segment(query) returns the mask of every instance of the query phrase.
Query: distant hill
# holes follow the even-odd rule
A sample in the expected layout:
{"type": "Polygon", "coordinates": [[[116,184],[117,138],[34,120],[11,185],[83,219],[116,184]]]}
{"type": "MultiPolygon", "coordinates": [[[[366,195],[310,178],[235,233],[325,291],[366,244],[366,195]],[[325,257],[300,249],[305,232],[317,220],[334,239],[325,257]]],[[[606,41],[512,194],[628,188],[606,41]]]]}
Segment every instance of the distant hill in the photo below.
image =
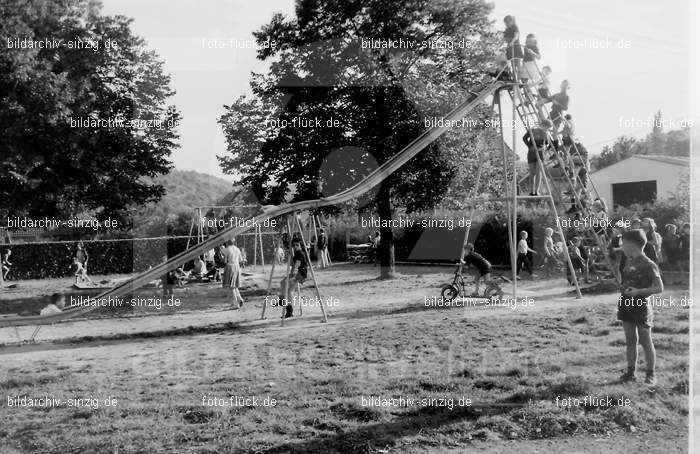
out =
{"type": "Polygon", "coordinates": [[[211,205],[230,194],[233,190],[232,184],[224,179],[211,175],[194,171],[186,170],[175,170],[169,174],[156,178],[155,182],[164,186],[166,193],[159,203],[168,206],[174,210],[185,209],[190,209],[197,206],[206,205],[211,205]]]}
{"type": "Polygon", "coordinates": [[[187,234],[195,207],[205,205],[217,205],[220,201],[230,197],[234,189],[231,183],[221,178],[208,174],[187,170],[173,170],[170,174],[151,179],[149,180],[165,187],[166,193],[158,203],[153,203],[134,209],[132,234],[137,237],[187,234]]]}

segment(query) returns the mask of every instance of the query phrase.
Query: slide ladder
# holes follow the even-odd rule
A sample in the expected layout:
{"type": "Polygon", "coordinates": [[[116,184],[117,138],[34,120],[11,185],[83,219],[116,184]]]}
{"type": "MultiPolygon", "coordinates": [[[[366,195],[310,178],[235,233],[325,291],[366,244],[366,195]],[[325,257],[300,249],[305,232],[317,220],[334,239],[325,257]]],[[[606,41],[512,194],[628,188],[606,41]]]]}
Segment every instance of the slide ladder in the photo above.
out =
{"type": "MultiPolygon", "coordinates": [[[[548,133],[547,144],[548,155],[543,155],[545,159],[543,163],[544,178],[552,182],[555,190],[552,195],[558,207],[557,214],[560,218],[565,218],[569,214],[577,214],[581,218],[591,220],[596,219],[597,214],[591,210],[592,206],[584,202],[585,198],[589,202],[599,198],[599,193],[589,178],[586,182],[581,180],[580,174],[569,173],[573,166],[573,162],[557,150],[555,137],[548,133]],[[570,203],[575,210],[566,210],[566,203],[570,203]],[[581,197],[585,193],[586,197],[581,197]]],[[[512,84],[509,88],[512,102],[516,104],[516,110],[528,133],[532,137],[532,130],[542,117],[549,118],[549,110],[546,105],[542,106],[537,106],[535,98],[528,88],[521,89],[518,84],[512,84]]],[[[581,233],[582,245],[594,248],[594,264],[598,270],[605,269],[617,280],[617,273],[613,271],[614,266],[607,252],[607,246],[610,240],[607,229],[598,227],[589,221],[589,224],[583,223],[583,228],[579,229],[581,233]]],[[[574,158],[578,158],[583,164],[585,160],[574,143],[568,152],[574,158]]],[[[564,148],[563,153],[567,153],[564,148]]]]}

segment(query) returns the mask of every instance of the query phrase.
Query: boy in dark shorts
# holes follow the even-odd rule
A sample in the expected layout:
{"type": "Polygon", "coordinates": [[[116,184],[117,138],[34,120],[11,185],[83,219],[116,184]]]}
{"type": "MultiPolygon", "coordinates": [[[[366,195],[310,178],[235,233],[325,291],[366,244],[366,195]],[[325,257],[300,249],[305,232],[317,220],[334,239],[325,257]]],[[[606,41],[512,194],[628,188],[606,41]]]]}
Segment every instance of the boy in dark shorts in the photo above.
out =
{"type": "Polygon", "coordinates": [[[653,325],[653,311],[647,300],[650,295],[663,292],[663,285],[658,266],[643,253],[646,242],[645,234],[640,230],[630,230],[623,234],[621,247],[627,259],[622,275],[621,293],[618,304],[618,311],[617,318],[622,321],[626,340],[626,352],[628,369],[619,379],[624,382],[635,381],[635,374],[637,359],[637,342],[643,346],[645,355],[645,361],[647,369],[645,383],[651,385],[656,384],[655,369],[655,363],[656,355],[651,336],[651,329],[653,325]]]}
{"type": "Polygon", "coordinates": [[[549,149],[548,131],[552,126],[551,121],[545,119],[536,127],[525,133],[522,139],[525,144],[528,148],[527,156],[529,179],[531,186],[530,196],[537,196],[538,194],[541,181],[541,174],[538,165],[538,153],[540,160],[544,160],[543,152],[549,149]]]}
{"type": "Polygon", "coordinates": [[[479,292],[480,281],[483,279],[487,286],[491,281],[491,274],[492,268],[490,263],[482,256],[474,251],[474,245],[471,243],[467,243],[464,248],[464,255],[461,262],[469,266],[473,265],[477,269],[478,273],[475,274],[475,293],[471,296],[478,296],[479,292]]]}
{"type": "MultiPolygon", "coordinates": [[[[590,283],[588,276],[588,256],[586,253],[585,248],[582,247],[582,243],[580,237],[574,236],[570,241],[568,249],[570,258],[574,272],[580,271],[585,279],[586,283],[590,283]]],[[[570,285],[576,285],[570,269],[567,266],[567,279],[570,285]]]]}
{"type": "Polygon", "coordinates": [[[286,276],[281,282],[280,287],[283,292],[286,285],[287,289],[285,312],[284,318],[293,317],[292,293],[292,289],[298,285],[302,284],[307,279],[308,267],[306,257],[302,249],[301,241],[298,239],[292,239],[292,263],[288,279],[286,276]]]}

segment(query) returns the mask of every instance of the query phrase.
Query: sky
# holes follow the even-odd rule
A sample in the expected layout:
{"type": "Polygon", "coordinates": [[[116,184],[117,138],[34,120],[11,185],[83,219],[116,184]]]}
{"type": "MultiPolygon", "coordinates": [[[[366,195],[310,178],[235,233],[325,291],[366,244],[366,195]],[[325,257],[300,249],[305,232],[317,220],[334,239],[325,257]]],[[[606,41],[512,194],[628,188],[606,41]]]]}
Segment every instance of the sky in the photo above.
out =
{"type": "MultiPolygon", "coordinates": [[[[653,0],[527,0],[496,0],[492,14],[497,30],[503,30],[503,18],[507,13],[515,16],[522,36],[532,32],[537,36],[542,57],[538,64],[551,66],[553,87],[566,78],[571,84],[569,112],[575,119],[578,136],[591,153],[598,153],[621,135],[643,138],[652,129],[642,123],[660,109],[673,130],[691,121],[699,121],[691,117],[691,29],[690,0],[657,1],[653,0]]],[[[217,122],[225,106],[249,91],[250,72],[264,72],[268,64],[255,59],[256,49],[243,47],[253,40],[252,32],[268,22],[275,12],[293,16],[294,2],[290,0],[103,0],[104,14],[121,14],[134,19],[132,30],[146,40],[148,47],[156,51],[163,60],[176,94],[172,100],[184,116],[179,129],[181,147],[172,156],[176,168],[207,173],[232,180],[221,172],[215,156],[226,154],[225,139],[217,122]],[[223,47],[213,48],[223,42],[223,47]]]]}

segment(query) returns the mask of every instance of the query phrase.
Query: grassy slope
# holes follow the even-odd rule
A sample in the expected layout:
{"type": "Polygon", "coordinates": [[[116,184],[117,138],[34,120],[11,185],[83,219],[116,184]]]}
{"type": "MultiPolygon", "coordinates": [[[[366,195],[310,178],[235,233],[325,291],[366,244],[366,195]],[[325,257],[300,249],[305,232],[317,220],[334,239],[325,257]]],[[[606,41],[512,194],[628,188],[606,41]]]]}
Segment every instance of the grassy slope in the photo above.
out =
{"type": "Polygon", "coordinates": [[[185,218],[191,218],[195,207],[205,205],[214,205],[231,193],[233,188],[231,183],[221,178],[215,176],[193,171],[173,170],[170,174],[158,177],[149,181],[162,185],[167,193],[156,203],[151,203],[139,208],[134,217],[134,234],[138,236],[158,234],[154,230],[162,229],[166,220],[184,212],[185,218]]]}
{"type": "Polygon", "coordinates": [[[688,362],[688,310],[677,308],[657,311],[655,342],[658,356],[659,387],[614,383],[624,366],[623,336],[606,297],[591,297],[577,304],[544,307],[525,312],[489,309],[424,310],[417,307],[334,325],[315,325],[310,329],[268,329],[241,334],[224,333],[145,340],[141,342],[8,356],[13,359],[0,382],[1,394],[118,397],[118,409],[81,410],[62,408],[50,410],[10,409],[13,417],[0,427],[2,443],[29,452],[249,452],[459,452],[506,443],[519,453],[535,439],[582,440],[577,452],[585,452],[590,439],[578,437],[588,434],[613,440],[622,453],[632,444],[660,443],[668,453],[684,443],[682,431],[687,425],[688,362]],[[362,407],[361,396],[459,397],[464,395],[482,403],[533,403],[524,407],[384,408],[362,407]],[[561,409],[554,405],[555,396],[578,397],[583,395],[628,397],[631,407],[561,409]],[[274,397],[277,407],[218,408],[201,406],[202,395],[222,397],[233,395],[274,397]]]}

